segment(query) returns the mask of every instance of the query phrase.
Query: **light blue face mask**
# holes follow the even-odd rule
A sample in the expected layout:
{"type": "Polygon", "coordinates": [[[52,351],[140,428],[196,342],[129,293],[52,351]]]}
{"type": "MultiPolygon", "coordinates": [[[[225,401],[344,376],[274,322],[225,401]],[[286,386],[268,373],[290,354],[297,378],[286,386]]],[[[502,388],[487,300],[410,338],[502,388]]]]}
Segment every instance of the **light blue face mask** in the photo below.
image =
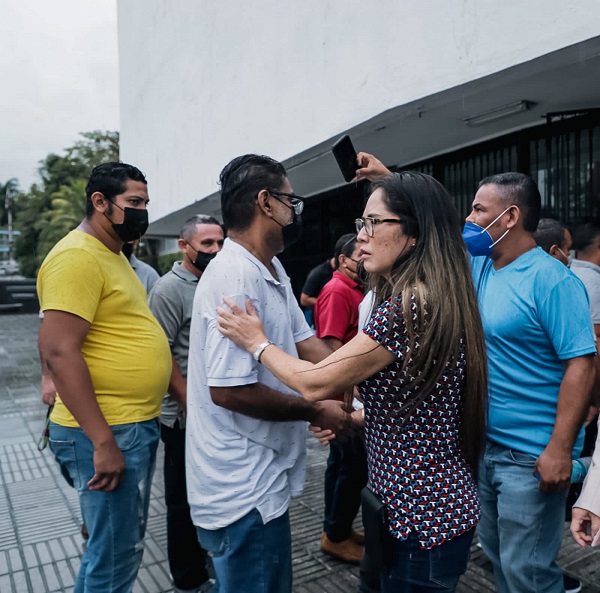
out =
{"type": "Polygon", "coordinates": [[[557,248],[563,256],[567,261],[567,267],[571,267],[570,266],[573,260],[574,259],[572,253],[571,255],[570,251],[568,255],[563,252],[562,249],[557,246],[557,248]]]}
{"type": "Polygon", "coordinates": [[[507,229],[495,242],[487,230],[504,215],[508,211],[515,205],[512,205],[507,208],[486,227],[484,228],[474,223],[466,222],[463,228],[462,236],[469,252],[473,256],[490,256],[494,246],[504,238],[510,229],[507,229]]]}

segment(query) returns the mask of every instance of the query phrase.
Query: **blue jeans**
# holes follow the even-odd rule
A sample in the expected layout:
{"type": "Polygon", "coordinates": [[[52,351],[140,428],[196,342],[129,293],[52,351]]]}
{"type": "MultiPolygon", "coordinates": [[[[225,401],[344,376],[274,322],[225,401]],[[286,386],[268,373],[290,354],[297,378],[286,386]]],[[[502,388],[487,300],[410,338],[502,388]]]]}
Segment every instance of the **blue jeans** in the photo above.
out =
{"type": "Polygon", "coordinates": [[[479,540],[485,553],[493,564],[496,583],[498,593],[564,593],[562,573],[555,561],[561,544],[565,514],[565,502],[568,492],[540,493],[538,482],[532,474],[535,459],[531,456],[488,441],[479,468],[479,487],[482,515],[477,531],[479,540]]]}
{"type": "Polygon", "coordinates": [[[211,554],[216,575],[216,580],[211,593],[292,593],[291,536],[288,511],[283,515],[264,524],[259,512],[255,509],[229,526],[215,530],[209,530],[197,527],[198,538],[203,548],[211,554]]]}
{"type": "Polygon", "coordinates": [[[438,546],[428,550],[420,547],[417,534],[413,531],[406,540],[394,540],[393,545],[392,564],[389,570],[381,575],[381,593],[453,593],[461,576],[466,570],[470,552],[470,548],[475,529],[471,530],[451,539],[438,546]]]}
{"type": "Polygon", "coordinates": [[[94,476],[93,445],[81,429],[61,426],[54,423],[50,424],[50,446],[65,478],[78,492],[82,516],[89,533],[89,539],[83,555],[74,593],[131,593],[142,558],[144,538],[159,435],[158,420],[150,420],[145,422],[121,425],[111,427],[117,443],[125,458],[126,469],[124,482],[115,490],[110,492],[90,491],[86,484],[94,476]]]}

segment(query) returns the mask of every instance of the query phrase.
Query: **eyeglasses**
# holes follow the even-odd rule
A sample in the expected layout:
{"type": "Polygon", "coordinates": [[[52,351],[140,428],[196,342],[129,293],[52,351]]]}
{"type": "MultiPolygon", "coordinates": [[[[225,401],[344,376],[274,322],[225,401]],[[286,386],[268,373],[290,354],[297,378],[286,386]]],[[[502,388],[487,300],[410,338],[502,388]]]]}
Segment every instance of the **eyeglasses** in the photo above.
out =
{"type": "Polygon", "coordinates": [[[367,217],[362,217],[355,220],[356,229],[357,235],[364,228],[366,232],[369,237],[374,237],[374,227],[379,224],[386,223],[392,223],[401,224],[403,221],[400,219],[390,219],[367,217]]]}
{"type": "Polygon", "coordinates": [[[282,192],[274,190],[268,190],[271,195],[276,199],[294,211],[295,214],[298,215],[302,214],[304,207],[303,197],[299,196],[295,194],[282,192]],[[281,199],[281,196],[284,196],[288,198],[290,202],[290,205],[281,199]]]}

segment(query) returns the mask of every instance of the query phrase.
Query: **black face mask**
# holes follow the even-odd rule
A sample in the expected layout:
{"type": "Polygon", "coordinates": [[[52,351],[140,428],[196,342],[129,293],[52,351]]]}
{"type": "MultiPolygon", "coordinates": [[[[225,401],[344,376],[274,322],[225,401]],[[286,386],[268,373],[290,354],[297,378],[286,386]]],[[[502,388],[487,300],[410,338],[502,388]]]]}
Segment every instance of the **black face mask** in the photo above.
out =
{"type": "Polygon", "coordinates": [[[302,233],[302,216],[294,213],[292,222],[288,225],[282,227],[282,234],[283,244],[284,250],[293,244],[298,241],[302,233]]]}
{"type": "Polygon", "coordinates": [[[110,200],[112,204],[124,211],[124,218],[122,223],[118,224],[113,223],[104,212],[105,217],[112,223],[112,226],[119,238],[126,243],[139,239],[143,236],[149,226],[147,210],[127,207],[122,208],[110,200]]]}
{"type": "Polygon", "coordinates": [[[192,262],[195,267],[202,272],[204,272],[209,263],[213,260],[217,253],[217,252],[212,253],[208,253],[200,251],[197,251],[197,257],[192,262]]]}

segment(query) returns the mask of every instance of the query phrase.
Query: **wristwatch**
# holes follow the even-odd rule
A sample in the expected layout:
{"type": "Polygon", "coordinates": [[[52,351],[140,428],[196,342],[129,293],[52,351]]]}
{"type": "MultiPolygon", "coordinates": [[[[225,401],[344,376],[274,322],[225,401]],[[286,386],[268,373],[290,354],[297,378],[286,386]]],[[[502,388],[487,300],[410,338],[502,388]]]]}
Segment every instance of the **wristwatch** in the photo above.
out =
{"type": "Polygon", "coordinates": [[[258,345],[258,346],[252,354],[253,357],[256,361],[260,363],[260,358],[263,352],[268,346],[273,344],[273,342],[269,340],[265,341],[258,345]]]}

